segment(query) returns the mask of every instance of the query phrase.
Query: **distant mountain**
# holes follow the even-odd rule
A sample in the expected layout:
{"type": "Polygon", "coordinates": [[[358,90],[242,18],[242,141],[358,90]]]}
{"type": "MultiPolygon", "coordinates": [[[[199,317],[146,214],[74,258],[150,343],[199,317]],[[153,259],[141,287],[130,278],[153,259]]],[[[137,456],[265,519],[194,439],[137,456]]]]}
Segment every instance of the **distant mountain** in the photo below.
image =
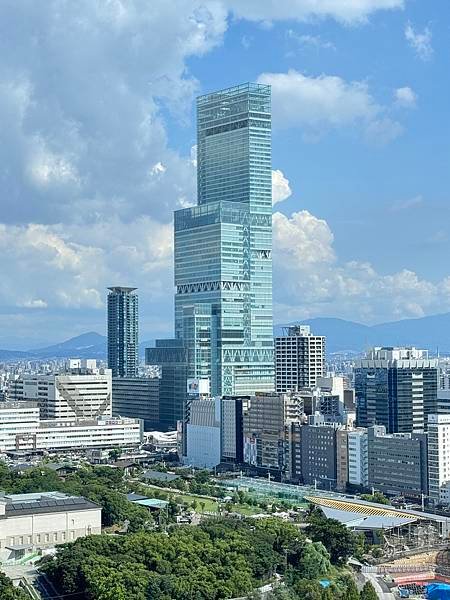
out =
{"type": "MultiPolygon", "coordinates": [[[[26,351],[16,351],[0,349],[0,360],[21,360],[34,359],[38,360],[66,358],[92,358],[101,360],[105,360],[107,356],[107,337],[95,332],[88,332],[72,338],[58,344],[52,345],[42,348],[34,349],[26,351]]],[[[149,340],[139,343],[139,354],[144,357],[146,347],[154,346],[154,340],[149,340]]]]}
{"type": "Polygon", "coordinates": [[[410,345],[434,351],[438,350],[444,354],[450,354],[450,313],[443,314],[413,319],[408,319],[371,326],[335,318],[317,318],[289,323],[275,326],[275,335],[279,335],[282,331],[282,327],[297,324],[310,325],[313,333],[327,336],[327,352],[361,352],[371,346],[397,346],[410,345]]]}
{"type": "Polygon", "coordinates": [[[58,344],[30,351],[33,357],[38,358],[94,358],[103,359],[106,355],[106,337],[95,332],[88,332],[75,337],[58,344]]]}
{"type": "MultiPolygon", "coordinates": [[[[408,319],[369,326],[354,322],[335,318],[317,318],[276,325],[274,329],[275,335],[281,335],[283,327],[296,324],[310,325],[313,333],[327,336],[327,349],[329,353],[338,352],[361,352],[373,345],[391,346],[412,345],[434,351],[438,350],[443,354],[450,354],[450,312],[416,319],[408,319]]],[[[0,360],[42,359],[61,358],[89,358],[106,359],[106,337],[95,332],[88,332],[65,341],[61,343],[43,348],[24,351],[0,350],[0,360]]],[[[139,353],[143,357],[145,348],[154,345],[154,340],[149,340],[139,343],[139,353]]]]}

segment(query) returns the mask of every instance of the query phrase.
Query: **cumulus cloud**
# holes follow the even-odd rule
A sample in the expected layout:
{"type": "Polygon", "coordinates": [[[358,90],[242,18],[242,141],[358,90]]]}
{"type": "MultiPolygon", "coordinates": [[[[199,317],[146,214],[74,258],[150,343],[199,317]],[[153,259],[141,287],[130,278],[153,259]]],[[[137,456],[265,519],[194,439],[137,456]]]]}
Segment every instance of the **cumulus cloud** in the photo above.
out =
{"type": "Polygon", "coordinates": [[[272,170],[272,204],[274,205],[285,200],[291,196],[292,192],[290,187],[289,180],[285,176],[281,170],[272,170]]]}
{"type": "Polygon", "coordinates": [[[394,90],[394,97],[396,104],[400,107],[411,108],[415,108],[417,103],[417,94],[409,87],[402,87],[394,90]]]}
{"type": "Polygon", "coordinates": [[[306,318],[314,316],[336,316],[364,322],[378,322],[395,318],[418,317],[430,313],[450,310],[450,277],[434,283],[421,278],[414,272],[406,269],[387,275],[378,273],[371,264],[355,260],[343,263],[336,254],[333,246],[334,236],[328,224],[307,211],[294,213],[289,217],[278,212],[273,215],[274,239],[274,262],[275,288],[278,292],[275,307],[275,322],[285,322],[291,319],[306,318]]]}
{"type": "Polygon", "coordinates": [[[295,70],[290,70],[286,73],[264,73],[260,75],[259,82],[272,85],[274,122],[280,127],[297,127],[303,129],[305,139],[316,139],[331,129],[358,129],[369,139],[379,142],[387,142],[399,136],[403,129],[401,125],[387,115],[387,109],[375,101],[366,82],[348,82],[337,76],[322,75],[317,77],[308,77],[295,70]]]}
{"type": "Polygon", "coordinates": [[[304,34],[297,34],[294,30],[290,29],[286,32],[286,37],[290,40],[292,40],[296,43],[301,47],[307,46],[315,48],[316,50],[321,49],[325,49],[336,50],[336,46],[331,42],[322,38],[322,37],[318,35],[304,34]]]}
{"type": "Polygon", "coordinates": [[[426,61],[430,60],[434,51],[432,45],[432,33],[429,27],[426,27],[421,33],[413,27],[411,23],[407,23],[405,30],[405,38],[410,46],[421,60],[426,61]]]}
{"type": "Polygon", "coordinates": [[[363,22],[373,13],[380,10],[401,9],[404,5],[404,0],[284,0],[280,2],[276,0],[225,0],[227,5],[237,17],[251,20],[268,22],[289,19],[304,21],[316,18],[332,18],[340,22],[351,24],[363,22]]]}

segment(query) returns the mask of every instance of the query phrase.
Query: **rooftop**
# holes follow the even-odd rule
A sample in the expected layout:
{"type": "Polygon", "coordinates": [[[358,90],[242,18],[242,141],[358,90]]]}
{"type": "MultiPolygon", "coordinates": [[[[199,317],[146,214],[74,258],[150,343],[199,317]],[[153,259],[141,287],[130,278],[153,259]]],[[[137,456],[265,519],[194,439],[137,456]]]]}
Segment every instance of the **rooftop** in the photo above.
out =
{"type": "Polygon", "coordinates": [[[5,504],[5,518],[14,516],[36,514],[94,509],[98,509],[99,506],[83,497],[75,496],[71,496],[58,492],[40,492],[42,493],[18,494],[0,494],[0,501],[5,504]]]}

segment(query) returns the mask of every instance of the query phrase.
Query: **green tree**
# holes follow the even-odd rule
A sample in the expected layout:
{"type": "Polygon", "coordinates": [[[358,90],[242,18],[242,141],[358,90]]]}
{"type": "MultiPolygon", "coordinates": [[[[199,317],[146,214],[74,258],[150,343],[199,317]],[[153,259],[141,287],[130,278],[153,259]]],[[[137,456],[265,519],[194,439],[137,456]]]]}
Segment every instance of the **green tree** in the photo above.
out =
{"type": "Polygon", "coordinates": [[[353,533],[337,520],[331,519],[327,519],[320,510],[313,510],[309,517],[308,535],[313,541],[322,542],[329,553],[332,563],[338,565],[344,564],[349,557],[354,553],[356,546],[356,541],[353,533]]]}
{"type": "Polygon", "coordinates": [[[309,581],[309,580],[300,579],[294,584],[293,589],[297,596],[303,600],[322,600],[322,588],[318,582],[309,581]]]}
{"type": "Polygon", "coordinates": [[[363,500],[370,502],[386,505],[390,505],[390,502],[388,498],[381,492],[376,491],[372,494],[361,494],[360,497],[363,500]]]}
{"type": "Polygon", "coordinates": [[[111,450],[110,451],[108,455],[110,459],[115,461],[116,462],[120,457],[122,453],[122,450],[119,448],[115,448],[111,450]]]}
{"type": "Polygon", "coordinates": [[[324,576],[328,573],[331,567],[330,556],[323,544],[320,542],[313,542],[305,546],[299,561],[298,567],[302,577],[310,580],[314,580],[324,576]]]}
{"type": "Polygon", "coordinates": [[[378,596],[371,582],[367,581],[364,586],[360,593],[360,599],[363,600],[377,600],[378,596]]]}

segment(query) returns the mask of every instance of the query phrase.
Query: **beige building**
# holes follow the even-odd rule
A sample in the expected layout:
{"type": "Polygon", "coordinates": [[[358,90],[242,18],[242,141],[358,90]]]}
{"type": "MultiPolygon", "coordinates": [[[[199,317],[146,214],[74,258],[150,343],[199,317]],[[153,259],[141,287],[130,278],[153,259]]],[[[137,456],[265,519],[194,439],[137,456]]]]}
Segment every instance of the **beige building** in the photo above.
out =
{"type": "Polygon", "coordinates": [[[303,404],[299,396],[295,394],[261,394],[249,397],[244,397],[242,409],[243,415],[244,462],[252,466],[280,471],[289,478],[291,469],[291,440],[290,424],[300,420],[303,412],[303,404]]]}
{"type": "Polygon", "coordinates": [[[88,535],[101,533],[101,508],[96,504],[82,497],[69,496],[58,492],[6,495],[0,495],[0,561],[5,562],[14,562],[26,556],[36,552],[41,553],[56,546],[88,535]]]}

